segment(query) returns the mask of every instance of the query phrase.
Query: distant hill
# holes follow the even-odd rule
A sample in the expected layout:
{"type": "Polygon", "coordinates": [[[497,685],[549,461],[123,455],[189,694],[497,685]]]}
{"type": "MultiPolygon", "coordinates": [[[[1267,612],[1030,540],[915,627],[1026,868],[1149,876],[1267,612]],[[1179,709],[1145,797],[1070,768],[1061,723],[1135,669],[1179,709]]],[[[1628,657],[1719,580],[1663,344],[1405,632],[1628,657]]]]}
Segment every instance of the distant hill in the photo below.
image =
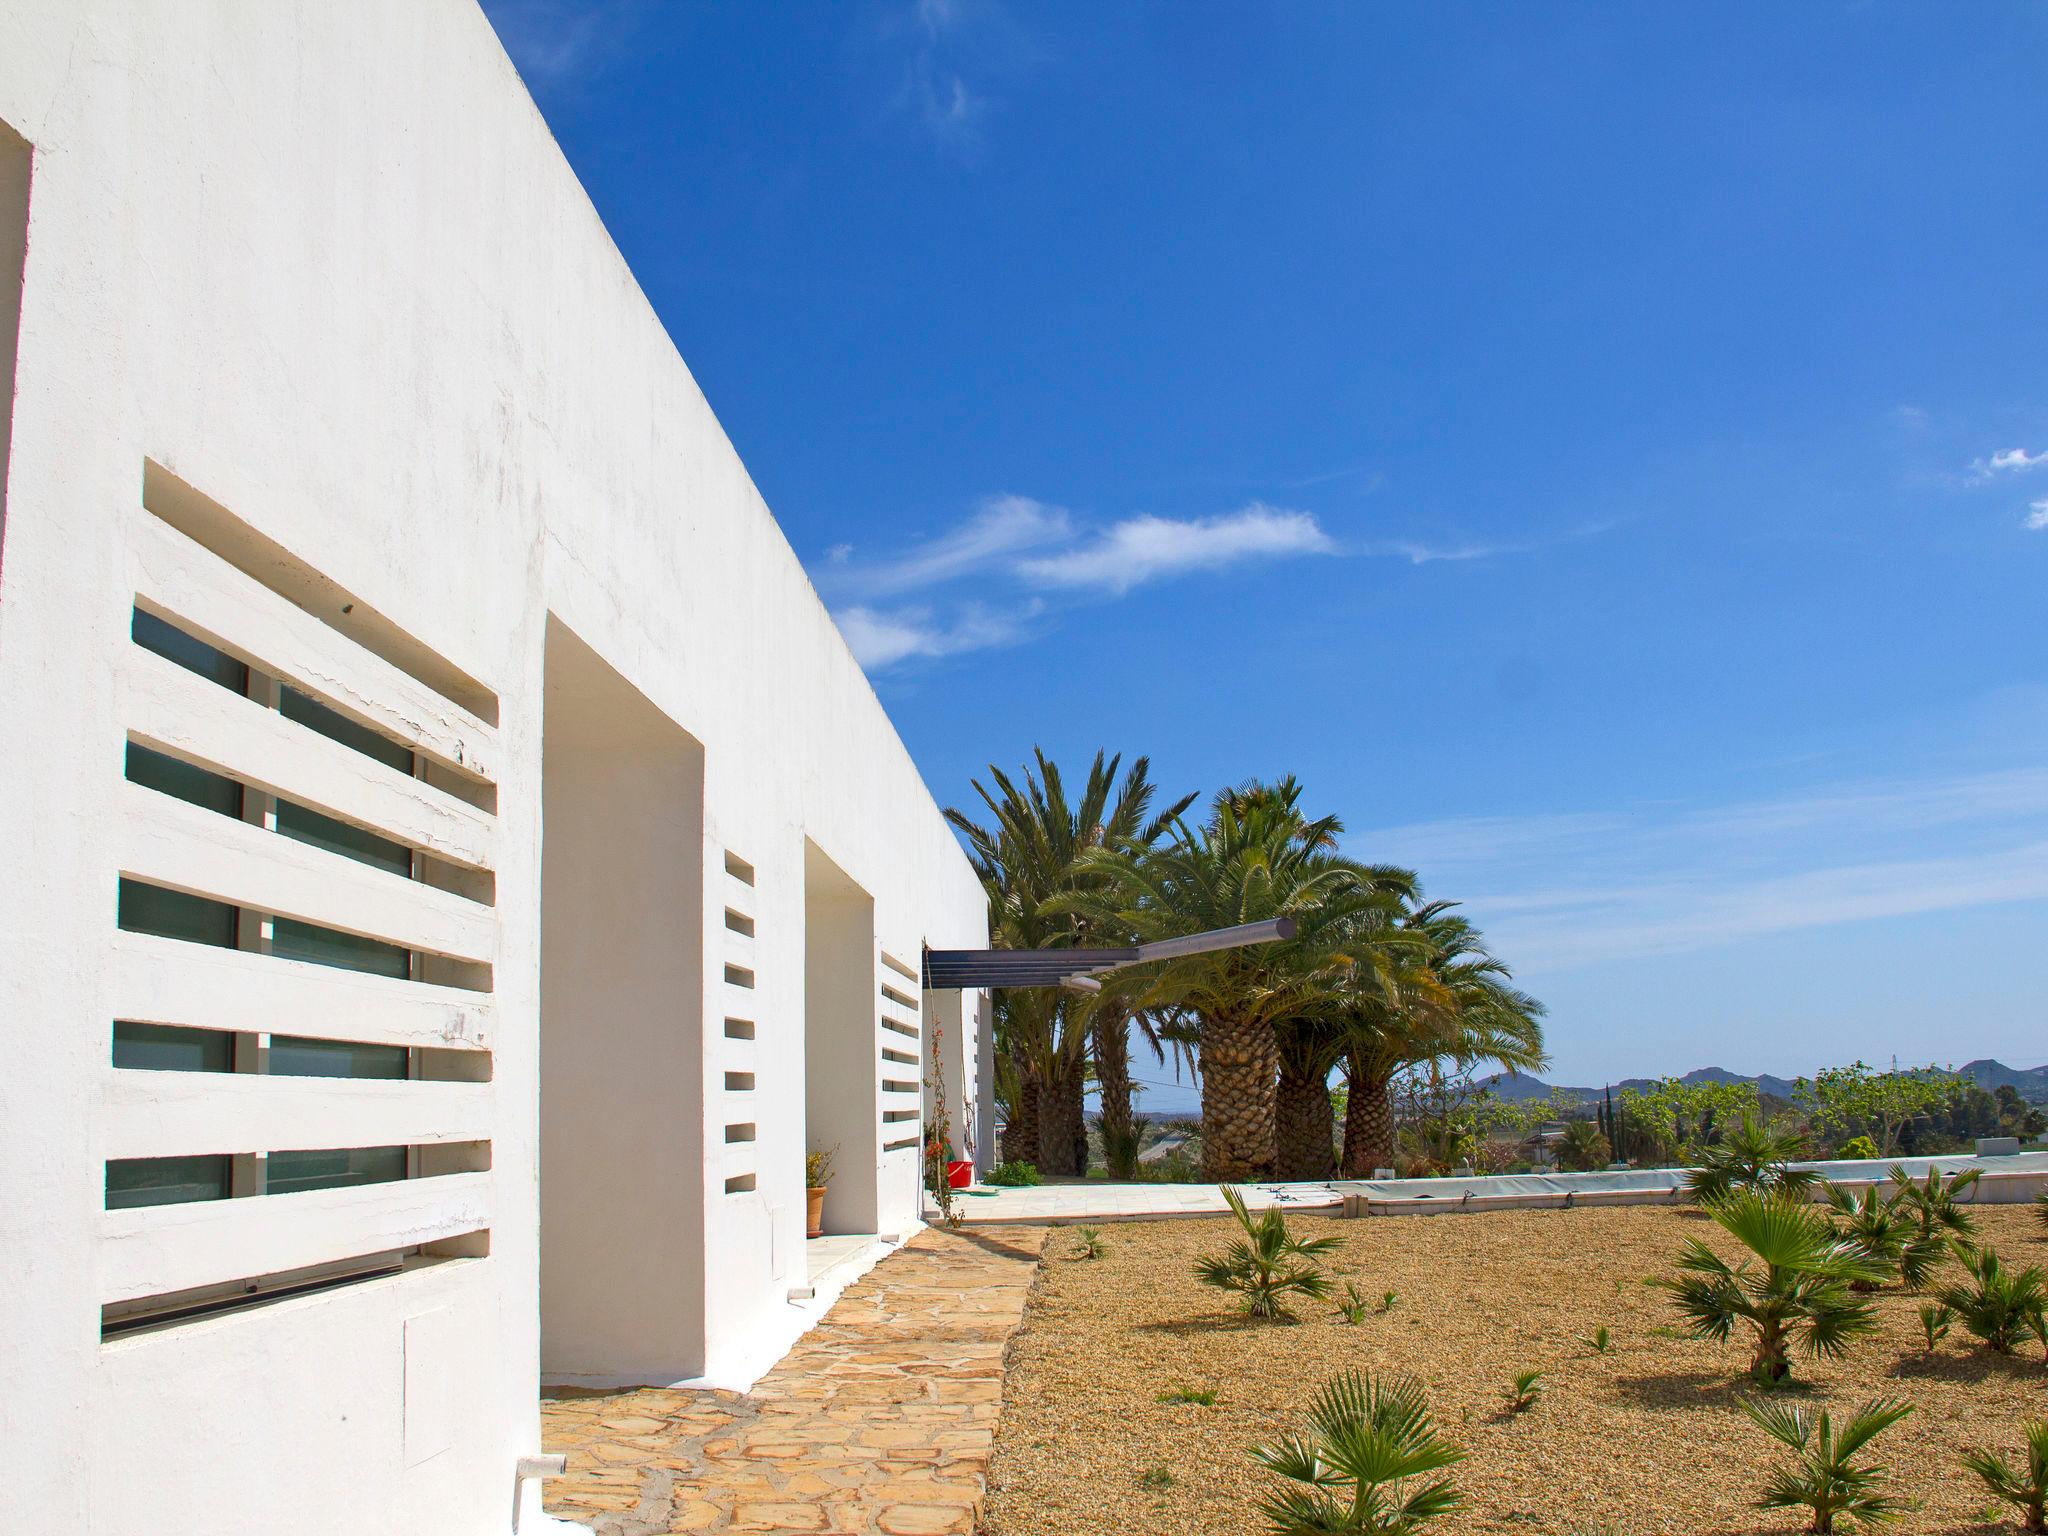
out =
{"type": "MultiPolygon", "coordinates": [[[[2010,1068],[1992,1059],[1975,1060],[1957,1069],[1957,1074],[1991,1091],[2010,1084],[2029,1103],[2048,1104],[2048,1066],[2025,1069],[2010,1068]]],[[[1599,1088],[1551,1084],[1521,1072],[1506,1072],[1479,1080],[1479,1085],[1491,1089],[1497,1098],[1510,1102],[1522,1102],[1564,1094],[1590,1100],[1603,1094],[1605,1085],[1599,1088]]],[[[1681,1082],[1754,1083],[1761,1094],[1790,1099],[1793,1092],[1793,1081],[1768,1074],[1747,1076],[1708,1066],[1683,1074],[1681,1082]]],[[[1615,1082],[1613,1088],[1644,1090],[1653,1086],[1655,1079],[1631,1078],[1615,1082]]]]}

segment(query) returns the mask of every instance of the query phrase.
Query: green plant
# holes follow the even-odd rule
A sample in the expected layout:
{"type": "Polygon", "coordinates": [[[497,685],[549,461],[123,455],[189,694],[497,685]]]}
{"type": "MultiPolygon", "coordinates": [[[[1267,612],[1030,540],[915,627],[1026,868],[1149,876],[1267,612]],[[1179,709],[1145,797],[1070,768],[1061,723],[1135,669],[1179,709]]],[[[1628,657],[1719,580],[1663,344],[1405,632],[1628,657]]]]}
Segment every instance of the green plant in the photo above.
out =
{"type": "Polygon", "coordinates": [[[1203,1406],[1213,1406],[1217,1400],[1218,1394],[1217,1389],[1178,1387],[1158,1395],[1157,1400],[1162,1405],[1176,1405],[1189,1404],[1203,1406]]]}
{"type": "Polygon", "coordinates": [[[1775,1401],[1743,1401],[1744,1412],[1767,1433],[1795,1452],[1795,1461],[1774,1468],[1758,1505],[1768,1509],[1808,1508],[1814,1516],[1808,1530],[1818,1533],[1834,1532],[1836,1517],[1846,1515],[1861,1524],[1876,1525],[1893,1519],[1913,1506],[1881,1489],[1887,1470],[1879,1464],[1856,1465],[1852,1460],[1872,1439],[1914,1410],[1911,1403],[1881,1397],[1865,1405],[1836,1433],[1829,1413],[1775,1401]]]}
{"type": "Polygon", "coordinates": [[[1957,1242],[1954,1249],[1966,1277],[1937,1288],[1935,1295],[1940,1304],[1950,1309],[1969,1332],[1995,1353],[2008,1354],[2025,1337],[2043,1327],[2044,1316],[2048,1316],[2048,1277],[2038,1265],[2017,1269],[2008,1267],[1992,1247],[1957,1242]]]}
{"type": "Polygon", "coordinates": [[[1918,1319],[1922,1328],[1927,1350],[1931,1353],[1948,1334],[1953,1320],[1953,1313],[1949,1307],[1936,1303],[1922,1304],[1918,1311],[1918,1319]]]}
{"type": "Polygon", "coordinates": [[[2048,1191],[2038,1196],[2035,1203],[2037,1216],[2044,1228],[2048,1228],[2048,1191]]]}
{"type": "Polygon", "coordinates": [[[1105,1250],[1105,1245],[1099,1230],[1093,1227],[1079,1227],[1076,1233],[1078,1245],[1078,1256],[1083,1259],[1092,1260],[1101,1257],[1105,1250]]]}
{"type": "Polygon", "coordinates": [[[1751,1253],[1732,1267],[1701,1240],[1693,1237],[1677,1260],[1681,1275],[1656,1281],[1674,1294],[1675,1305],[1695,1336],[1725,1342],[1738,1322],[1746,1323],[1755,1336],[1750,1375],[1761,1384],[1774,1385],[1789,1377],[1792,1346],[1802,1344],[1818,1358],[1839,1354],[1852,1339],[1878,1327],[1872,1303],[1850,1291],[1850,1282],[1874,1274],[1867,1261],[1841,1243],[1823,1216],[1794,1191],[1741,1191],[1708,1209],[1713,1219],[1751,1253]]]}
{"type": "Polygon", "coordinates": [[[1612,1152],[1607,1138],[1595,1120],[1573,1120],[1567,1124],[1557,1155],[1560,1166],[1566,1170],[1589,1171],[1605,1167],[1612,1159],[1612,1152]]]}
{"type": "Polygon", "coordinates": [[[1437,1476],[1463,1459],[1466,1451],[1443,1438],[1434,1426],[1421,1383],[1407,1377],[1384,1381],[1349,1370],[1325,1385],[1311,1402],[1306,1430],[1251,1452],[1255,1460],[1290,1484],[1260,1502],[1274,1536],[1400,1536],[1459,1508],[1464,1501],[1448,1477],[1437,1476]],[[1429,1478],[1411,1491],[1414,1480],[1429,1478]]]}
{"type": "Polygon", "coordinates": [[[1958,1197],[1977,1183],[1981,1175],[1978,1169],[1963,1170],[1944,1180],[1938,1169],[1930,1167],[1923,1180],[1915,1181],[1902,1165],[1893,1164],[1887,1171],[1887,1177],[1898,1189],[1898,1200],[1919,1219],[1922,1236],[1934,1236],[1941,1232],[1965,1237],[1975,1231],[1975,1221],[1959,1202],[1958,1197]]]}
{"type": "Polygon", "coordinates": [[[1835,1156],[1836,1160],[1876,1160],[1881,1154],[1876,1144],[1868,1135],[1860,1134],[1851,1138],[1836,1149],[1835,1156]]]}
{"type": "Polygon", "coordinates": [[[1347,1324],[1356,1325],[1362,1322],[1368,1314],[1371,1304],[1363,1293],[1359,1291],[1354,1281],[1347,1280],[1338,1301],[1338,1314],[1347,1324]]]}
{"type": "Polygon", "coordinates": [[[1791,1162],[1806,1155],[1809,1146],[1803,1133],[1791,1129],[1777,1130],[1760,1123],[1752,1113],[1744,1113],[1737,1128],[1726,1133],[1722,1140],[1701,1149],[1698,1165],[1687,1174],[1687,1187],[1694,1199],[1704,1204],[1720,1201],[1739,1191],[1785,1190],[1806,1191],[1820,1178],[1813,1169],[1790,1167],[1791,1162]]]}
{"type": "Polygon", "coordinates": [[[2048,1530],[2048,1418],[2026,1421],[2021,1432],[2026,1443],[2025,1470],[2017,1472],[2001,1454],[1988,1450],[1974,1450],[1963,1453],[1963,1464],[1978,1475],[1995,1498],[2021,1509],[2025,1531],[2040,1533],[2048,1530]]]}
{"type": "Polygon", "coordinates": [[[1341,1246],[1335,1237],[1305,1240],[1294,1237],[1278,1207],[1270,1207],[1255,1219],[1236,1188],[1226,1185],[1221,1190],[1243,1234],[1221,1256],[1199,1259],[1194,1268],[1195,1276],[1205,1284],[1239,1293],[1241,1309],[1254,1318],[1275,1319],[1290,1316],[1285,1303],[1290,1295],[1321,1299],[1329,1294],[1330,1283],[1313,1261],[1341,1246]]]}
{"type": "Polygon", "coordinates": [[[1503,1394],[1510,1412],[1523,1413],[1534,1407],[1537,1402],[1547,1389],[1544,1372],[1533,1370],[1522,1370],[1514,1376],[1503,1394]]]}
{"type": "Polygon", "coordinates": [[[833,1169],[833,1164],[836,1148],[809,1149],[806,1154],[805,1165],[807,1187],[814,1189],[825,1187],[828,1183],[833,1169]]]}
{"type": "Polygon", "coordinates": [[[990,1171],[983,1181],[988,1185],[1008,1187],[1026,1187],[1038,1185],[1041,1181],[1039,1171],[1035,1165],[1027,1161],[1014,1160],[1000,1164],[990,1171]]]}
{"type": "Polygon", "coordinates": [[[1387,1290],[1383,1294],[1375,1310],[1382,1314],[1391,1312],[1398,1303],[1399,1299],[1398,1292],[1391,1290],[1387,1290]]]}
{"type": "Polygon", "coordinates": [[[1170,1488],[1175,1481],[1170,1471],[1163,1466],[1155,1466],[1144,1473],[1140,1480],[1141,1487],[1156,1491],[1170,1488]]]}
{"type": "Polygon", "coordinates": [[[1826,1193],[1833,1214],[1832,1225],[1843,1241],[1869,1261],[1872,1269],[1881,1272],[1879,1278],[1852,1281],[1852,1289],[1876,1290],[1881,1280],[1896,1276],[1918,1286],[1946,1253],[1944,1240],[1921,1229],[1901,1192],[1884,1197],[1875,1185],[1856,1196],[1841,1186],[1829,1186],[1826,1193]]]}
{"type": "Polygon", "coordinates": [[[1612,1354],[1614,1347],[1611,1329],[1605,1324],[1596,1326],[1590,1335],[1582,1336],[1582,1340],[1594,1353],[1602,1355],[1612,1354]]]}

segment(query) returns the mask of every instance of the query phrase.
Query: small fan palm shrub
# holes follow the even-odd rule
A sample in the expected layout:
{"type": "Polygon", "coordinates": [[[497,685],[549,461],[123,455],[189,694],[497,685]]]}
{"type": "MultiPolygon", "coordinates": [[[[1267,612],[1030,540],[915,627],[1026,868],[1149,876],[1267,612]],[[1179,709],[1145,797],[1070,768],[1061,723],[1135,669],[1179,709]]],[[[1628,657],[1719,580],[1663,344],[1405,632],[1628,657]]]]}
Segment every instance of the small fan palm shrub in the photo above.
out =
{"type": "Polygon", "coordinates": [[[1517,1373],[1512,1379],[1503,1394],[1510,1412],[1519,1414],[1533,1408],[1547,1389],[1544,1373],[1536,1370],[1525,1370],[1517,1373]]]}
{"type": "Polygon", "coordinates": [[[1790,1167],[1790,1163],[1807,1155],[1809,1142],[1803,1133],[1790,1129],[1774,1129],[1759,1122],[1753,1114],[1745,1114],[1737,1128],[1727,1133],[1721,1141],[1702,1150],[1699,1165],[1688,1173],[1686,1186],[1696,1201],[1712,1204],[1740,1191],[1784,1190],[1789,1192],[1810,1190],[1820,1179],[1813,1169],[1790,1167]]]}
{"type": "Polygon", "coordinates": [[[1836,1519],[1845,1515],[1863,1525],[1877,1525],[1894,1519],[1913,1505],[1883,1490],[1887,1469],[1874,1463],[1858,1464],[1852,1459],[1875,1437],[1913,1411],[1913,1404],[1894,1399],[1876,1399],[1865,1405],[1837,1432],[1829,1413],[1775,1401],[1744,1401],[1743,1408],[1753,1421],[1796,1454],[1792,1462],[1774,1467],[1758,1505],[1771,1509],[1805,1508],[1813,1512],[1809,1532],[1833,1533],[1836,1519]]]}
{"type": "Polygon", "coordinates": [[[1582,1336],[1582,1340],[1595,1354],[1604,1355],[1613,1353],[1614,1347],[1611,1328],[1605,1324],[1596,1326],[1589,1335],[1582,1336]]]}
{"type": "Polygon", "coordinates": [[[1331,1285],[1315,1261],[1340,1247],[1338,1238],[1300,1239],[1291,1234],[1281,1210],[1273,1206],[1254,1218],[1236,1187],[1225,1185],[1221,1191],[1243,1233],[1222,1255],[1198,1260],[1193,1271],[1202,1283],[1239,1294],[1241,1308],[1253,1318],[1274,1319],[1292,1316],[1285,1304],[1290,1297],[1325,1298],[1331,1285]]]}
{"type": "Polygon", "coordinates": [[[1100,1258],[1105,1250],[1105,1244],[1099,1229],[1092,1227],[1079,1227],[1076,1233],[1078,1258],[1092,1260],[1100,1258]]]}
{"type": "Polygon", "coordinates": [[[1923,1236],[1953,1235],[1968,1236],[1975,1231],[1975,1220],[1960,1202],[1960,1196],[1973,1188],[1981,1177],[1980,1169],[1967,1169],[1944,1179],[1938,1169],[1930,1168],[1923,1179],[1916,1181],[1901,1165],[1895,1164],[1887,1169],[1887,1177],[1897,1189],[1899,1203],[1918,1219],[1923,1236]]]}
{"type": "Polygon", "coordinates": [[[1337,1303],[1338,1314],[1347,1324],[1358,1325],[1364,1321],[1371,1309],[1371,1302],[1357,1287],[1355,1281],[1347,1280],[1337,1303]]]}
{"type": "Polygon", "coordinates": [[[1443,1438],[1434,1425],[1421,1384],[1411,1378],[1380,1379],[1349,1370],[1326,1384],[1310,1405],[1306,1429],[1273,1445],[1254,1448],[1253,1458],[1287,1483],[1259,1505],[1274,1536],[1405,1536],[1428,1521],[1458,1509],[1464,1500],[1448,1477],[1439,1476],[1464,1458],[1465,1450],[1443,1438]]]}
{"type": "Polygon", "coordinates": [[[2045,1192],[2036,1198],[2036,1212],[2039,1219],[2044,1228],[2048,1228],[2048,1192],[2045,1192]]]}
{"type": "MultiPolygon", "coordinates": [[[[1923,1229],[1901,1192],[1884,1195],[1874,1185],[1856,1196],[1838,1185],[1827,1188],[1827,1198],[1832,1211],[1832,1225],[1842,1240],[1868,1260],[1885,1280],[1897,1278],[1918,1287],[1946,1254],[1945,1239],[1923,1229]]],[[[1858,1280],[1851,1287],[1858,1290],[1875,1290],[1882,1280],[1858,1280]]]]}
{"type": "Polygon", "coordinates": [[[1749,1189],[1708,1208],[1714,1220],[1750,1253],[1732,1266],[1703,1241],[1693,1237],[1677,1260],[1681,1275],[1655,1278],[1653,1283],[1669,1291],[1692,1336],[1725,1342],[1739,1323],[1749,1327],[1755,1344],[1749,1374],[1760,1383],[1773,1386],[1789,1378],[1795,1344],[1819,1358],[1840,1354],[1850,1341],[1877,1329],[1873,1304],[1849,1289],[1854,1281],[1882,1275],[1836,1235],[1823,1215],[1794,1191],[1749,1189]]]}
{"type": "Polygon", "coordinates": [[[1934,1295],[1984,1346],[1999,1354],[2010,1354],[2024,1338],[2048,1328],[2048,1277],[2039,1266],[2012,1269],[1990,1246],[1957,1243],[1956,1254],[1965,1276],[1939,1287],[1934,1295]]]}
{"type": "Polygon", "coordinates": [[[1994,1497],[2021,1510],[2025,1530],[2036,1533],[2048,1531],[2048,1418],[2027,1421],[2022,1431],[2026,1445],[2024,1467],[2016,1470],[2001,1454],[1987,1449],[1967,1451],[1962,1459],[1966,1467],[1977,1475],[1994,1497]]]}
{"type": "Polygon", "coordinates": [[[1953,1313],[1945,1306],[1935,1303],[1922,1304],[1918,1311],[1918,1319],[1922,1328],[1927,1351],[1932,1353],[1949,1332],[1953,1321],[1953,1313]]]}

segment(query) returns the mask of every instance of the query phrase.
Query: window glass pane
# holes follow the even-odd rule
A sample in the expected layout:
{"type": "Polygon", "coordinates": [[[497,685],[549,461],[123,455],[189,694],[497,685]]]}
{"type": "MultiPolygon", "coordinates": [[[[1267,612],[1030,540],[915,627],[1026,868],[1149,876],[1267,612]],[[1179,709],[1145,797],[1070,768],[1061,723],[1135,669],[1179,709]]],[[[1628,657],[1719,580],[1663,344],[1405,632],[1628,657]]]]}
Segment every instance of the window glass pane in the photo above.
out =
{"type": "Polygon", "coordinates": [[[283,685],[280,694],[280,711],[286,716],[361,753],[409,774],[413,772],[413,754],[408,748],[344,716],[288,685],[283,685]]]}
{"type": "Polygon", "coordinates": [[[410,952],[402,947],[280,917],[273,924],[272,953],[276,956],[405,979],[410,973],[410,952]]]}
{"type": "Polygon", "coordinates": [[[406,1178],[407,1150],[405,1146],[353,1149],[281,1151],[269,1154],[265,1190],[271,1194],[395,1181],[406,1178]]]}
{"type": "Polygon", "coordinates": [[[106,1165],[106,1209],[113,1209],[229,1198],[229,1158],[221,1154],[162,1158],[111,1160],[106,1165]]]}
{"type": "Polygon", "coordinates": [[[404,1079],[408,1076],[408,1053],[405,1047],[272,1035],[269,1048],[268,1071],[275,1075],[303,1075],[325,1077],[404,1079]]]}
{"type": "Polygon", "coordinates": [[[164,937],[231,948],[236,947],[237,909],[231,905],[123,878],[119,884],[117,923],[121,929],[164,937]]]}
{"type": "Polygon", "coordinates": [[[234,1071],[234,1038],[233,1033],[117,1020],[113,1030],[113,1063],[116,1068],[173,1071],[228,1072],[234,1071]]]}
{"type": "Polygon", "coordinates": [[[248,671],[244,664],[169,623],[138,608],[133,611],[131,633],[134,642],[204,677],[241,694],[248,692],[248,671]]]}
{"type": "Polygon", "coordinates": [[[404,845],[280,798],[276,803],[276,829],[284,835],[406,877],[411,875],[411,850],[404,845]]]}
{"type": "Polygon", "coordinates": [[[126,752],[126,776],[129,780],[212,811],[239,819],[242,813],[242,786],[233,780],[132,742],[126,752]]]}

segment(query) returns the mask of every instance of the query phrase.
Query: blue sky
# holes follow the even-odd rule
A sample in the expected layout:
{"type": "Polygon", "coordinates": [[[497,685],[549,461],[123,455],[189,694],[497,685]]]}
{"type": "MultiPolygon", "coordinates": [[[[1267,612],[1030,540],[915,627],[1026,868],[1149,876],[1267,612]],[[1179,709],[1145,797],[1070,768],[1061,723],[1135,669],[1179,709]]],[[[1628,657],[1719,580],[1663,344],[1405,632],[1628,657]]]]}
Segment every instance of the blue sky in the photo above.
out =
{"type": "Polygon", "coordinates": [[[493,0],[486,6],[568,155],[943,802],[965,804],[985,763],[1019,764],[1035,744],[1076,765],[1099,745],[1146,754],[1175,790],[1294,771],[1364,856],[1412,863],[1433,895],[1462,899],[1551,1014],[1554,1078],[1579,1083],[1714,1064],[1791,1074],[1854,1056],[2039,1063],[2048,1052],[2048,461],[2048,11],[2032,4],[1730,6],[820,4],[709,6],[493,0]]]}

